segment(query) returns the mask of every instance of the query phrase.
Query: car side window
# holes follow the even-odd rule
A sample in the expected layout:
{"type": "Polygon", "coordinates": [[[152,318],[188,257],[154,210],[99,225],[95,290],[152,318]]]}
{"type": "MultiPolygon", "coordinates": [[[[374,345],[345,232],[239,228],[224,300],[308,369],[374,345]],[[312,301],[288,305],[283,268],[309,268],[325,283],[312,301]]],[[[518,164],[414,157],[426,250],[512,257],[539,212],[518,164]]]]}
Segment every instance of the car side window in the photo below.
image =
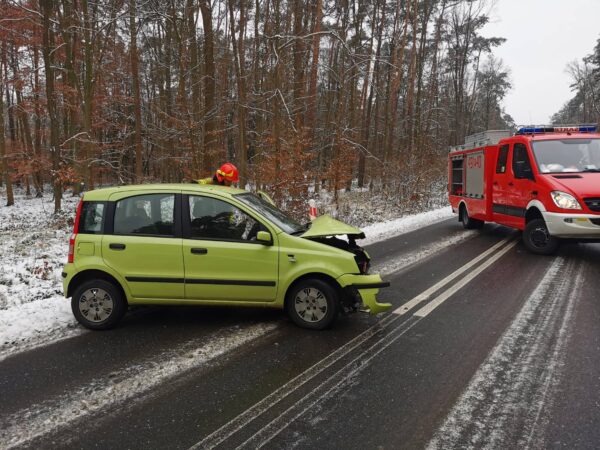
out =
{"type": "Polygon", "coordinates": [[[496,173],[502,174],[501,173],[506,173],[506,168],[508,156],[509,145],[503,145],[499,150],[497,164],[496,169],[496,173]]]}
{"type": "Polygon", "coordinates": [[[116,202],[114,221],[114,233],[128,235],[146,235],[170,237],[174,235],[174,214],[175,194],[151,194],[125,198],[116,202]]]}
{"type": "Polygon", "coordinates": [[[516,178],[527,178],[527,174],[531,174],[532,171],[530,161],[527,153],[527,149],[525,145],[520,143],[514,144],[513,153],[512,164],[513,172],[516,178]]]}
{"type": "Polygon", "coordinates": [[[247,241],[254,241],[258,232],[268,230],[262,224],[235,206],[224,201],[208,197],[190,195],[189,200],[190,222],[190,237],[193,239],[207,239],[247,241]]]}
{"type": "Polygon", "coordinates": [[[102,234],[103,230],[105,203],[101,202],[87,202],[83,202],[82,207],[78,231],[78,233],[85,234],[102,234]]]}

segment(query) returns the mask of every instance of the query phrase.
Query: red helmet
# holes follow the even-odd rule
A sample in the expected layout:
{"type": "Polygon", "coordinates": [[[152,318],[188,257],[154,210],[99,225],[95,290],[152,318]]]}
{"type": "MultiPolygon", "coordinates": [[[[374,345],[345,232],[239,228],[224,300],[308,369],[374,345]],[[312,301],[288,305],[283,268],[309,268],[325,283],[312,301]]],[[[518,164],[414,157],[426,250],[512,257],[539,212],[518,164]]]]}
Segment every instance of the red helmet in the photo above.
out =
{"type": "Polygon", "coordinates": [[[224,163],[216,172],[217,181],[221,182],[225,180],[232,182],[238,182],[239,178],[238,170],[236,166],[230,163],[224,163]]]}

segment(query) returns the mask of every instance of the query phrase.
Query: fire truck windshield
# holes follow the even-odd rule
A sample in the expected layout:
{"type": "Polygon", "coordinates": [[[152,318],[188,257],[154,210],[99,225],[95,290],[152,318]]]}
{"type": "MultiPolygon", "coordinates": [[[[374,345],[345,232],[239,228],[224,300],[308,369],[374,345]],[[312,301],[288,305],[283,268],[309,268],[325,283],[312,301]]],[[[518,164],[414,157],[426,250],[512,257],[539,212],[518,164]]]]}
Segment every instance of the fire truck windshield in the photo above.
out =
{"type": "Polygon", "coordinates": [[[538,167],[540,173],[583,172],[600,172],[600,139],[566,139],[562,140],[550,140],[536,141],[532,142],[533,151],[538,167]]]}

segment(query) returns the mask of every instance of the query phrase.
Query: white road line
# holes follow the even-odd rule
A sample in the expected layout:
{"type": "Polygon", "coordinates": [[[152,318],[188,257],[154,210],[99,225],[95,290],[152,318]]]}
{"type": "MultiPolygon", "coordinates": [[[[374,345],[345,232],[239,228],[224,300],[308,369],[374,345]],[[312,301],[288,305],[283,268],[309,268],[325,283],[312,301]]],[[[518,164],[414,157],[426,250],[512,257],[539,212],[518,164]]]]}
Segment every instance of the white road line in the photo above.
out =
{"type": "Polygon", "coordinates": [[[399,328],[400,332],[394,335],[395,330],[370,346],[359,354],[335,373],[327,378],[324,382],[315,389],[311,391],[264,427],[238,446],[237,450],[244,448],[262,448],[296,420],[325,398],[339,389],[350,379],[366,368],[369,362],[394,343],[421,321],[423,318],[416,318],[413,322],[405,321],[399,328]],[[407,328],[401,328],[403,324],[408,324],[407,328]],[[323,389],[327,389],[322,393],[318,392],[323,389]]]}
{"type": "Polygon", "coordinates": [[[474,231],[461,231],[442,240],[435,241],[429,244],[422,246],[417,250],[399,255],[398,257],[380,261],[372,267],[372,272],[384,275],[389,275],[400,271],[408,267],[411,267],[427,258],[451,247],[472,239],[479,234],[474,231]]]}
{"type": "Polygon", "coordinates": [[[397,320],[398,316],[388,315],[376,324],[372,326],[315,364],[305,371],[295,377],[251,407],[200,441],[189,449],[197,449],[212,448],[220,444],[283,399],[297,390],[325,370],[358,347],[374,335],[397,320]]]}
{"type": "Polygon", "coordinates": [[[272,331],[278,325],[274,324],[260,324],[244,327],[231,327],[210,338],[208,342],[193,341],[147,360],[121,369],[117,372],[94,380],[57,398],[51,399],[28,409],[22,410],[0,420],[0,449],[18,447],[46,434],[57,431],[61,428],[100,410],[127,402],[131,403],[135,398],[149,392],[168,380],[181,374],[187,370],[201,367],[218,357],[272,331]]]}
{"type": "MultiPolygon", "coordinates": [[[[268,443],[296,420],[326,397],[339,388],[342,384],[366,367],[369,362],[391,345],[429,314],[432,310],[481,273],[515,246],[517,242],[513,241],[488,260],[475,271],[438,297],[425,307],[431,309],[426,313],[412,315],[417,319],[405,329],[391,338],[387,336],[365,349],[351,361],[332,375],[316,389],[309,393],[248,439],[237,448],[261,448],[268,443]],[[327,383],[334,383],[327,391],[321,394],[316,393],[327,383]],[[361,365],[356,369],[352,370],[352,366],[360,360],[361,365]],[[308,405],[302,405],[308,401],[308,405]],[[363,359],[365,355],[369,356],[363,359]],[[300,407],[301,411],[297,412],[300,407]]],[[[505,239],[481,255],[489,255],[494,250],[509,241],[505,239]]],[[[482,260],[481,256],[472,260],[478,262],[482,260]]],[[[473,266],[472,261],[468,266],[473,266]]]]}
{"type": "Polygon", "coordinates": [[[433,294],[462,274],[489,256],[512,239],[513,238],[506,238],[493,246],[443,279],[423,292],[393,311],[394,314],[401,315],[405,314],[417,305],[427,299],[433,294]]]}
{"type": "Polygon", "coordinates": [[[513,241],[479,266],[451,287],[420,309],[414,313],[415,316],[424,317],[431,313],[436,308],[439,306],[450,297],[484,271],[499,259],[516,245],[517,241],[513,241]]]}

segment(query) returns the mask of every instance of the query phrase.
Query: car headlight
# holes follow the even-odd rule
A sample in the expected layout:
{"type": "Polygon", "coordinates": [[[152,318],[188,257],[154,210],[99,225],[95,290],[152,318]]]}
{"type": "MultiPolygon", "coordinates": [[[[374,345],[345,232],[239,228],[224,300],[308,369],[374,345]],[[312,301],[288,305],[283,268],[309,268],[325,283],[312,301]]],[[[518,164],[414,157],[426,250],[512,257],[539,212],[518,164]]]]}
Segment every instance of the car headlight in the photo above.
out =
{"type": "Polygon", "coordinates": [[[559,208],[566,209],[576,209],[581,210],[582,208],[578,201],[575,198],[575,197],[567,193],[559,191],[552,191],[551,195],[554,202],[559,208]]]}

